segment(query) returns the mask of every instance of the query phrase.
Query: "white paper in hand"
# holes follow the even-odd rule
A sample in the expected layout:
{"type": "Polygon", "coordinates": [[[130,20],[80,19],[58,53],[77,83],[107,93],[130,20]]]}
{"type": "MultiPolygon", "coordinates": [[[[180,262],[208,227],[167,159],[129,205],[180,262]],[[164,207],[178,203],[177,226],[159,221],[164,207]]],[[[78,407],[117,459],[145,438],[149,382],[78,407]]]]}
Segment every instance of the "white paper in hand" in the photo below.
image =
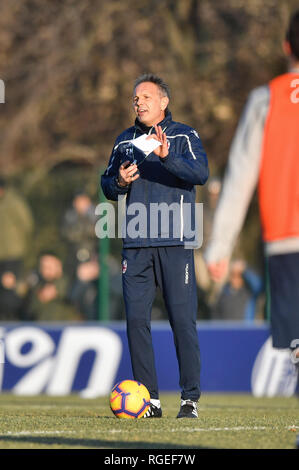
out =
{"type": "Polygon", "coordinates": [[[156,149],[157,147],[161,145],[161,143],[155,139],[154,138],[150,139],[147,140],[148,134],[144,134],[139,137],[135,139],[131,140],[132,144],[139,149],[145,153],[146,155],[150,153],[156,149]]]}

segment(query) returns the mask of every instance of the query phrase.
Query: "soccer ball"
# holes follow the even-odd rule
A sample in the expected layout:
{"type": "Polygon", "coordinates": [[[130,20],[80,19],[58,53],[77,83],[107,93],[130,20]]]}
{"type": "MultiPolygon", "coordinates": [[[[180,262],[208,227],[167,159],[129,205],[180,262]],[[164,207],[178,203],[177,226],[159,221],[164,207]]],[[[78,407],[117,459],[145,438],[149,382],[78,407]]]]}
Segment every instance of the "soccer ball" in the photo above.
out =
{"type": "Polygon", "coordinates": [[[124,418],[139,419],[146,413],[150,405],[150,396],[146,387],[139,382],[132,380],[125,380],[116,384],[113,388],[110,395],[110,407],[115,416],[119,418],[124,418]]]}

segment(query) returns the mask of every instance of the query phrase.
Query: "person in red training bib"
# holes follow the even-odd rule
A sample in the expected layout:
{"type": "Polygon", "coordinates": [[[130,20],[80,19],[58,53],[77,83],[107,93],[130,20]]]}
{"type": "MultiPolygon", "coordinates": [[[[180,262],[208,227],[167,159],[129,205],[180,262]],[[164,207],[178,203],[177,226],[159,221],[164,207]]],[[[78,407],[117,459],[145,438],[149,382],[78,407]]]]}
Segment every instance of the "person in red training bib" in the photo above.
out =
{"type": "Polygon", "coordinates": [[[233,140],[222,191],[215,214],[211,238],[205,253],[205,259],[212,279],[217,282],[223,279],[226,275],[234,244],[241,229],[249,203],[257,186],[269,287],[267,301],[270,313],[270,319],[273,347],[282,349],[287,348],[299,348],[299,160],[298,156],[299,142],[299,9],[291,17],[283,47],[288,60],[288,71],[272,80],[268,84],[254,89],[250,94],[233,140]]]}

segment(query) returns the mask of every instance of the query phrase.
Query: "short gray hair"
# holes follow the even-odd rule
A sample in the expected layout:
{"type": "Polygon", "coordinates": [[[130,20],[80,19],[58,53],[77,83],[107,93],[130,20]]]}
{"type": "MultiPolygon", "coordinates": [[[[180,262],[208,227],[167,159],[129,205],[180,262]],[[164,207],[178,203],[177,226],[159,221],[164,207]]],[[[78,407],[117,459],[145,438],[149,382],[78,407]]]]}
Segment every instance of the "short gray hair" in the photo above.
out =
{"type": "Polygon", "coordinates": [[[169,86],[165,83],[163,79],[156,75],[151,73],[145,73],[141,75],[135,80],[134,85],[133,91],[135,91],[136,87],[142,83],[146,82],[150,82],[156,84],[160,90],[163,96],[167,96],[170,100],[170,91],[169,86]]]}

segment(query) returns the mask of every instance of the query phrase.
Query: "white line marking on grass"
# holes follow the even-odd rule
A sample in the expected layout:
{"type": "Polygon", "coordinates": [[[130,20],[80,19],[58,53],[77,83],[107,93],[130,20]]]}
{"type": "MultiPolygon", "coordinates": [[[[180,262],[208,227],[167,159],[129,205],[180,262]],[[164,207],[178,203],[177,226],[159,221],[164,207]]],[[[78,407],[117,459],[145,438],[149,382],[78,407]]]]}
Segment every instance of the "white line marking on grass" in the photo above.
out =
{"type": "MultiPolygon", "coordinates": [[[[197,428],[187,429],[187,432],[213,432],[234,431],[245,431],[249,430],[249,431],[253,430],[257,430],[257,431],[261,430],[272,429],[273,428],[262,426],[252,426],[254,427],[246,426],[236,426],[234,427],[221,427],[201,428],[197,428]]],[[[178,429],[173,429],[175,430],[171,430],[171,432],[177,432],[180,430],[178,429]]]]}
{"type": "Polygon", "coordinates": [[[4,436],[11,436],[36,435],[34,434],[40,435],[44,435],[63,434],[72,434],[77,432],[75,431],[70,431],[66,430],[60,431],[56,430],[50,431],[43,431],[36,430],[32,431],[23,431],[15,432],[9,431],[5,433],[1,433],[0,435],[0,439],[4,436]]]}
{"type": "MultiPolygon", "coordinates": [[[[138,433],[156,433],[163,434],[163,431],[167,433],[168,432],[174,433],[179,432],[187,433],[198,432],[228,432],[251,431],[261,431],[279,429],[278,427],[273,428],[269,426],[234,426],[232,427],[219,427],[197,428],[174,428],[162,430],[162,429],[145,430],[138,429],[138,433]]],[[[5,436],[11,436],[16,437],[20,436],[41,435],[51,435],[72,434],[76,434],[80,435],[83,431],[66,430],[34,430],[32,431],[25,430],[17,432],[8,431],[0,434],[0,439],[5,436]]],[[[111,429],[101,430],[93,430],[91,434],[112,434],[127,433],[127,430],[123,429],[111,429]]],[[[289,430],[295,430],[299,429],[299,426],[295,425],[285,426],[284,429],[289,430]]]]}

